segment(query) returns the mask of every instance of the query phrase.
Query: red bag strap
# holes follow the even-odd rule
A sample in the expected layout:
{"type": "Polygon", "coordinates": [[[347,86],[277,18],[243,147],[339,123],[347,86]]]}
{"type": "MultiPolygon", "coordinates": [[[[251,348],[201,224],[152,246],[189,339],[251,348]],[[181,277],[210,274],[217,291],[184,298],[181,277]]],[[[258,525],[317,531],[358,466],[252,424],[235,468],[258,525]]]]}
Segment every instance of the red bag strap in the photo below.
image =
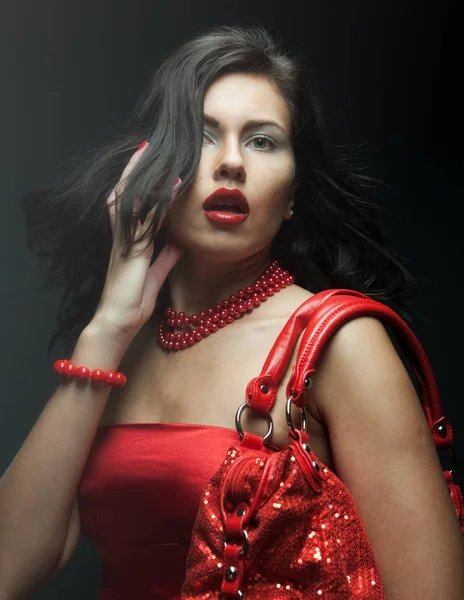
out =
{"type": "Polygon", "coordinates": [[[361,293],[345,289],[331,289],[316,294],[303,303],[292,315],[277,338],[265,362],[260,375],[249,382],[246,392],[248,406],[263,416],[269,412],[275,401],[278,386],[282,379],[296,343],[303,330],[305,330],[299,347],[298,357],[287,387],[287,399],[291,395],[295,404],[301,407],[305,378],[316,370],[317,361],[325,345],[333,334],[347,321],[360,316],[373,316],[392,326],[405,353],[413,368],[419,383],[423,408],[437,448],[450,449],[453,435],[451,424],[443,415],[438,388],[431,366],[425,352],[411,329],[393,310],[361,293]]]}
{"type": "Polygon", "coordinates": [[[263,417],[271,409],[275,400],[277,388],[283,377],[297,341],[302,332],[306,328],[313,313],[328,299],[339,294],[352,294],[364,298],[369,298],[358,292],[342,289],[331,289],[317,293],[300,305],[290,317],[274,343],[269,353],[259,376],[253,379],[248,383],[246,391],[246,403],[263,417]]]}

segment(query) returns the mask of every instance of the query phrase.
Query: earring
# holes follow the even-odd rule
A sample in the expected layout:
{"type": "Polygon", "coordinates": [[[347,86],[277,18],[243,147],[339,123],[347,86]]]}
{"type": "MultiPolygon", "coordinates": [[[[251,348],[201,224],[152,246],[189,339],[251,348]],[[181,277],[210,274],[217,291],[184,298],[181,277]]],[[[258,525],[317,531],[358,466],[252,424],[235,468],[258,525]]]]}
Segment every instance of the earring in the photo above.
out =
{"type": "Polygon", "coordinates": [[[292,217],[294,213],[294,211],[292,210],[290,210],[290,216],[292,217]]]}

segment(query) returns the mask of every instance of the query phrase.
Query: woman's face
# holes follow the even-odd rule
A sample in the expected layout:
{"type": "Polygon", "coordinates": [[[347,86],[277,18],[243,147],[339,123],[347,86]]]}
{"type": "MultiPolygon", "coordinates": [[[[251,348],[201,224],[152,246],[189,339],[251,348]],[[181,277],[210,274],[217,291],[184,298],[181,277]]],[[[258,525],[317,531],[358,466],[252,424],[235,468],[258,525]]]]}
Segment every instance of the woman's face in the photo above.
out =
{"type": "Polygon", "coordinates": [[[215,81],[206,92],[204,104],[204,134],[201,158],[194,180],[188,189],[176,199],[171,208],[168,227],[172,237],[192,253],[207,260],[222,262],[242,260],[267,253],[274,238],[284,219],[289,219],[293,201],[294,163],[291,141],[291,121],[287,104],[281,97],[276,86],[264,76],[252,74],[227,74],[215,81]],[[203,209],[203,202],[218,188],[237,189],[244,194],[248,202],[249,210],[246,220],[238,224],[218,223],[207,218],[203,209]],[[269,122],[259,124],[252,121],[269,122]]]}

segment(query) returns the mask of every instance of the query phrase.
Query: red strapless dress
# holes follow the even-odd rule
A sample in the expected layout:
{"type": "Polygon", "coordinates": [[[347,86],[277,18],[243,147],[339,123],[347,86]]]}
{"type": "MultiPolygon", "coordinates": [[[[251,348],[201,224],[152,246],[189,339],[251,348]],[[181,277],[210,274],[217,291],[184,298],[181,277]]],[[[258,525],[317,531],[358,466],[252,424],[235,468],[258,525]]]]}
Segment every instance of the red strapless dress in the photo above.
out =
{"type": "Polygon", "coordinates": [[[203,425],[145,423],[141,424],[122,424],[99,427],[80,483],[79,494],[80,515],[84,534],[96,545],[101,558],[102,575],[99,600],[178,600],[185,575],[185,564],[194,523],[202,493],[208,481],[218,469],[228,449],[238,441],[237,430],[203,425]]]}

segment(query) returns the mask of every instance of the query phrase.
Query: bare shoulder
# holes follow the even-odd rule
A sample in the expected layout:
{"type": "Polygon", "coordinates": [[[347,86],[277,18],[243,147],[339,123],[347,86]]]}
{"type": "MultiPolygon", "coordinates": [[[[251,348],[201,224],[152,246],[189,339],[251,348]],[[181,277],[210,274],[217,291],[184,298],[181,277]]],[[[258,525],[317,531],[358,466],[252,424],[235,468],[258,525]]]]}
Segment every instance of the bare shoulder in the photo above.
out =
{"type": "Polygon", "coordinates": [[[355,402],[361,388],[368,394],[374,387],[378,389],[379,381],[389,382],[401,379],[405,386],[412,385],[402,362],[383,324],[379,319],[369,316],[361,316],[347,322],[334,333],[326,344],[316,366],[311,395],[318,419],[325,424],[336,414],[340,414],[341,404],[355,402]]]}
{"type": "MultiPolygon", "coordinates": [[[[335,332],[327,343],[316,366],[316,371],[306,407],[319,424],[326,426],[329,411],[337,412],[341,401],[340,394],[348,401],[346,383],[351,380],[359,389],[358,383],[369,388],[369,380],[373,384],[378,380],[381,373],[385,374],[385,379],[392,377],[401,378],[404,385],[409,386],[411,383],[401,360],[395,349],[383,323],[375,317],[361,316],[347,322],[335,332]]],[[[294,284],[285,291],[274,308],[284,324],[299,306],[316,294],[294,284]]],[[[303,332],[294,349],[292,361],[296,361],[303,332]]]]}
{"type": "MultiPolygon", "coordinates": [[[[272,301],[269,305],[274,313],[279,317],[286,320],[294,313],[296,309],[315,294],[312,292],[295,284],[294,284],[282,291],[272,297],[272,301]]],[[[259,316],[258,311],[255,315],[259,316]]]]}
{"type": "Polygon", "coordinates": [[[295,284],[294,284],[287,289],[289,293],[289,297],[297,303],[302,304],[306,300],[311,297],[315,295],[314,293],[310,291],[295,284]]]}

